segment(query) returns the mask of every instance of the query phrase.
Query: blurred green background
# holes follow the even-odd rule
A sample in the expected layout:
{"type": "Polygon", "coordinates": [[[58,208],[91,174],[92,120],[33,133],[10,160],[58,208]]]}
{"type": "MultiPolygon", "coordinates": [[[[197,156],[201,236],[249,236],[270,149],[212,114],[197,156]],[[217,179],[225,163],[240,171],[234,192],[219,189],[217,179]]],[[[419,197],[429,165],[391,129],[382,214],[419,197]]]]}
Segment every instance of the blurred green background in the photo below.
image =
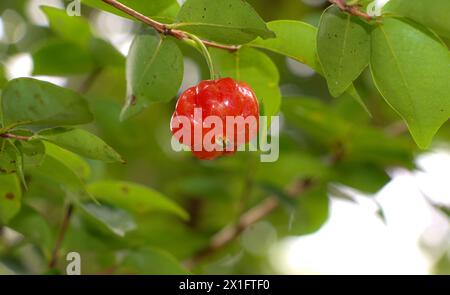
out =
{"type": "MultiPolygon", "coordinates": [[[[140,183],[162,193],[182,206],[191,215],[188,221],[169,215],[155,213],[132,216],[137,227],[120,236],[100,226],[77,210],[61,247],[61,255],[73,250],[82,255],[82,273],[141,273],[178,272],[179,268],[161,260],[186,261],[205,246],[214,233],[238,220],[242,213],[273,194],[280,198],[281,206],[267,218],[251,226],[229,245],[198,263],[191,272],[212,274],[335,273],[450,273],[450,230],[448,212],[450,197],[448,178],[450,174],[450,127],[448,123],[441,129],[430,151],[419,151],[397,115],[388,106],[375,89],[369,73],[364,72],[355,85],[374,116],[372,118],[351,98],[334,99],[328,93],[326,81],[305,65],[273,53],[267,53],[278,67],[283,101],[281,111],[282,129],[279,135],[280,145],[280,159],[273,163],[260,163],[258,153],[242,153],[210,162],[197,160],[188,153],[176,153],[171,149],[169,123],[176,102],[155,104],[133,119],[123,122],[118,119],[126,92],[124,59],[134,34],[141,24],[83,6],[81,16],[87,19],[98,39],[95,47],[88,50],[76,50],[76,45],[64,40],[51,30],[38,5],[49,5],[62,8],[72,1],[1,0],[0,8],[0,88],[7,79],[25,76],[32,76],[74,89],[87,97],[96,121],[85,127],[100,136],[126,159],[126,164],[106,164],[95,161],[88,161],[91,172],[87,182],[113,179],[140,183]],[[313,179],[316,186],[293,202],[285,201],[283,191],[295,180],[313,179]],[[164,255],[157,255],[150,251],[164,251],[164,255]]],[[[49,272],[48,263],[63,215],[67,197],[55,182],[44,175],[30,178],[30,186],[23,199],[23,209],[13,223],[0,229],[0,273],[27,273],[40,274],[49,272]]],[[[321,13],[329,3],[319,0],[250,0],[251,4],[266,21],[281,19],[301,20],[317,26],[321,13]]],[[[185,57],[185,74],[182,90],[208,78],[208,70],[202,57],[194,48],[179,44],[185,57]]],[[[64,272],[65,259],[61,258],[55,273],[64,272]]]]}

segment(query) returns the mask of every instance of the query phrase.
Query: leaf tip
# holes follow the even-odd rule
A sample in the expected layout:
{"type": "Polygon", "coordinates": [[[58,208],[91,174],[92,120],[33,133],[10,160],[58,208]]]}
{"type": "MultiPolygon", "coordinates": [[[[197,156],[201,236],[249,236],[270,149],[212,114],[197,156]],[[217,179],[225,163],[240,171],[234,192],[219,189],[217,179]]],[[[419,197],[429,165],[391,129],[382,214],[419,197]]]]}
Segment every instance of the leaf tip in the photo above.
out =
{"type": "Polygon", "coordinates": [[[421,150],[427,150],[431,146],[433,139],[434,136],[437,131],[435,132],[424,132],[419,128],[412,126],[409,124],[407,124],[410,132],[413,139],[417,145],[421,150]]]}

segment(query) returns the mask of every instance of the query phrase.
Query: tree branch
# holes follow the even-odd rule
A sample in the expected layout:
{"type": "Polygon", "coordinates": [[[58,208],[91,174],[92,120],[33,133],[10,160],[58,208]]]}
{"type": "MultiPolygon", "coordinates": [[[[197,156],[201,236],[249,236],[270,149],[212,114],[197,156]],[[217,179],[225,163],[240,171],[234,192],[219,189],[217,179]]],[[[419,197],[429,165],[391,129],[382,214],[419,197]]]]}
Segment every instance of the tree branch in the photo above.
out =
{"type": "Polygon", "coordinates": [[[66,210],[60,230],[54,247],[50,261],[48,266],[52,269],[56,267],[58,261],[60,248],[63,241],[68,228],[73,211],[74,207],[73,204],[69,204],[66,210]]]}
{"type": "MultiPolygon", "coordinates": [[[[243,214],[239,219],[237,223],[226,227],[214,235],[208,245],[199,251],[190,259],[184,262],[185,266],[189,269],[191,269],[204,259],[215,253],[216,251],[221,249],[237,238],[241,233],[255,223],[266,217],[281,205],[278,196],[270,196],[260,203],[243,214]]],[[[311,179],[307,179],[293,183],[293,186],[288,189],[288,195],[292,197],[298,197],[298,196],[312,187],[314,183],[311,179]]]]}
{"type": "MultiPolygon", "coordinates": [[[[146,24],[154,29],[161,34],[165,35],[169,35],[181,40],[191,39],[184,31],[170,28],[167,24],[161,23],[150,18],[151,17],[146,16],[123,4],[116,0],[101,0],[105,3],[112,6],[121,11],[146,24]]],[[[205,40],[201,40],[204,45],[211,47],[219,48],[233,52],[239,49],[241,47],[237,45],[227,45],[205,40]]]]}
{"type": "Polygon", "coordinates": [[[393,123],[386,128],[386,132],[392,136],[399,136],[408,132],[408,127],[404,121],[398,121],[393,123]]]}
{"type": "Polygon", "coordinates": [[[20,140],[27,141],[31,139],[31,137],[27,136],[23,136],[10,133],[2,133],[4,134],[0,134],[0,137],[3,138],[15,139],[20,140]]]}
{"type": "Polygon", "coordinates": [[[341,10],[355,16],[363,18],[368,21],[374,20],[373,19],[373,17],[366,13],[360,10],[360,6],[356,5],[347,5],[344,0],[329,0],[330,3],[334,4],[341,10]]]}

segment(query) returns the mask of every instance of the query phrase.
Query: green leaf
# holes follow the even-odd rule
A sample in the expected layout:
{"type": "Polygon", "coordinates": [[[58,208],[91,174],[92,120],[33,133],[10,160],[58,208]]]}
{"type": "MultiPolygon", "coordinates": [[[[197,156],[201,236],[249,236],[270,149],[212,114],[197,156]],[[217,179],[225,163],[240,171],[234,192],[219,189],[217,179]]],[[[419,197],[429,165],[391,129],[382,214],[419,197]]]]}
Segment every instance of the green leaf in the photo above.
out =
{"type": "Polygon", "coordinates": [[[362,98],[361,97],[356,88],[353,84],[346,90],[347,91],[338,98],[341,99],[346,97],[346,96],[350,97],[358,103],[371,118],[372,116],[372,115],[369,109],[362,98]]]}
{"type": "Polygon", "coordinates": [[[111,66],[123,67],[125,63],[125,59],[123,55],[110,43],[102,39],[94,38],[90,44],[90,49],[97,64],[102,67],[111,66]]]}
{"type": "Polygon", "coordinates": [[[301,235],[310,234],[318,230],[325,222],[328,218],[329,214],[329,200],[326,186],[322,185],[318,185],[295,197],[296,203],[294,207],[290,206],[280,208],[268,219],[277,226],[280,234],[285,235],[301,235]]]}
{"type": "Polygon", "coordinates": [[[52,230],[49,225],[45,218],[32,208],[28,206],[24,206],[11,222],[7,225],[9,227],[25,236],[27,240],[38,245],[42,250],[46,257],[49,258],[53,247],[53,235],[52,230]]]}
{"type": "Polygon", "coordinates": [[[127,59],[127,102],[121,114],[123,120],[139,112],[145,108],[150,104],[156,102],[166,102],[175,97],[180,87],[183,77],[184,70],[183,57],[180,50],[173,40],[167,37],[161,36],[154,30],[148,30],[137,35],[132,43],[127,59]]]}
{"type": "Polygon", "coordinates": [[[350,130],[352,125],[337,114],[333,112],[333,109],[326,105],[321,100],[316,98],[303,97],[293,98],[283,98],[282,112],[286,119],[286,120],[311,136],[318,143],[323,143],[328,146],[332,146],[338,140],[346,137],[350,130]]]}
{"type": "MultiPolygon", "coordinates": [[[[66,11],[57,8],[46,6],[41,6],[42,11],[45,13],[49,21],[50,28],[59,36],[67,41],[75,43],[82,47],[88,45],[92,37],[92,33],[90,27],[89,22],[85,19],[81,17],[77,17],[69,16],[66,11]]],[[[68,55],[67,51],[61,51],[59,55],[63,54],[68,55]]]]}
{"type": "Polygon", "coordinates": [[[86,190],[85,185],[81,178],[78,176],[77,172],[73,170],[60,161],[54,157],[50,155],[46,155],[45,159],[40,167],[32,170],[31,174],[37,174],[44,177],[48,180],[57,185],[62,187],[68,193],[71,198],[74,194],[81,197],[85,195],[89,195],[90,196],[86,190]]]}
{"type": "Polygon", "coordinates": [[[0,91],[4,86],[5,84],[6,86],[7,81],[4,67],[2,66],[4,65],[0,65],[0,91]]]}
{"type": "MultiPolygon", "coordinates": [[[[243,250],[248,253],[255,257],[259,257],[262,259],[266,259],[270,252],[273,247],[278,241],[278,234],[276,228],[269,222],[264,220],[262,221],[258,221],[248,226],[242,233],[240,237],[240,244],[243,250]]],[[[244,266],[247,262],[240,261],[244,266]]]]}
{"type": "Polygon", "coordinates": [[[346,163],[339,163],[334,169],[335,178],[333,180],[363,192],[373,194],[377,192],[382,189],[384,185],[388,183],[390,179],[385,170],[385,169],[374,164],[354,163],[350,164],[346,163]]]}
{"type": "MultiPolygon", "coordinates": [[[[132,0],[120,0],[121,3],[139,12],[144,15],[152,17],[156,16],[163,17],[174,18],[179,10],[179,6],[176,0],[162,0],[154,1],[132,0]]],[[[135,20],[135,19],[130,16],[111,6],[101,1],[97,0],[81,0],[82,3],[91,7],[113,13],[117,15],[135,20]]]]}
{"type": "Polygon", "coordinates": [[[131,216],[125,211],[121,209],[108,206],[104,205],[100,205],[90,202],[92,203],[86,203],[80,204],[80,207],[88,214],[98,222],[102,225],[106,227],[112,232],[120,237],[124,237],[126,233],[133,230],[137,228],[137,226],[132,216],[131,216]]]}
{"type": "Polygon", "coordinates": [[[16,164],[16,150],[10,140],[2,139],[0,141],[1,145],[0,154],[0,173],[5,174],[15,173],[17,169],[16,164]]]}
{"type": "Polygon", "coordinates": [[[430,145],[433,137],[442,124],[450,118],[450,54],[448,50],[435,35],[420,25],[403,20],[392,18],[387,18],[372,31],[372,45],[370,66],[376,86],[390,106],[398,112],[406,122],[413,137],[419,147],[426,148],[430,145]]]}
{"type": "Polygon", "coordinates": [[[88,191],[99,200],[134,213],[140,214],[144,214],[155,211],[170,212],[184,219],[188,219],[188,214],[180,207],[175,203],[160,193],[144,186],[128,182],[112,181],[103,181],[93,183],[88,186],[88,191]]]}
{"type": "Polygon", "coordinates": [[[56,40],[46,43],[32,54],[33,62],[33,75],[64,76],[90,73],[95,67],[95,62],[93,57],[87,50],[82,48],[78,45],[73,43],[61,40],[56,40]]]}
{"type": "Polygon", "coordinates": [[[416,145],[405,137],[393,136],[388,134],[380,129],[367,126],[360,128],[363,126],[353,126],[353,134],[349,149],[351,153],[347,158],[355,164],[359,164],[363,161],[369,161],[377,165],[394,166],[400,166],[410,168],[414,168],[413,160],[415,155],[413,153],[416,149],[416,145]]]}
{"type": "Polygon", "coordinates": [[[15,125],[75,125],[87,123],[93,119],[87,103],[82,96],[71,90],[54,85],[50,83],[28,78],[19,78],[14,80],[9,81],[2,94],[2,101],[4,126],[15,125]]]}
{"type": "Polygon", "coordinates": [[[316,40],[317,30],[315,27],[303,22],[287,20],[279,20],[267,23],[268,28],[276,34],[276,38],[266,39],[266,40],[259,38],[251,42],[249,46],[265,49],[287,56],[309,66],[310,67],[320,73],[321,71],[321,67],[318,61],[316,53],[316,40]]]}
{"type": "Polygon", "coordinates": [[[68,128],[58,127],[60,128],[49,129],[39,132],[35,137],[55,144],[63,148],[88,158],[108,162],[124,162],[120,155],[111,147],[98,137],[82,129],[68,128]]]}
{"type": "Polygon", "coordinates": [[[136,245],[152,245],[152,247],[157,247],[161,249],[164,249],[177,257],[190,257],[193,255],[209,241],[209,235],[204,236],[203,226],[201,230],[190,230],[191,223],[182,222],[170,215],[154,214],[147,214],[135,217],[138,224],[138,229],[132,232],[127,235],[127,240],[136,245]],[[183,244],[179,242],[183,240],[183,244]]]}
{"type": "Polygon", "coordinates": [[[344,93],[367,66],[369,62],[370,52],[370,35],[364,22],[358,18],[347,13],[341,12],[336,6],[331,6],[322,14],[317,37],[317,51],[328,85],[331,94],[335,97],[337,97],[344,93]]]}
{"type": "Polygon", "coordinates": [[[243,48],[235,52],[230,52],[223,50],[212,48],[210,50],[214,64],[221,77],[231,77],[237,80],[247,83],[254,91],[259,101],[263,108],[263,114],[267,116],[273,116],[277,114],[279,110],[281,102],[281,95],[278,84],[279,82],[279,76],[277,67],[267,55],[257,50],[250,48],[243,48]]]}
{"type": "Polygon", "coordinates": [[[277,186],[282,188],[286,187],[290,184],[299,179],[312,178],[324,178],[328,173],[328,169],[321,159],[316,158],[306,153],[300,153],[286,152],[281,154],[277,161],[270,163],[265,163],[259,167],[255,173],[255,179],[261,182],[277,186]],[[277,178],[273,176],[277,174],[277,178]]]}
{"type": "MultiPolygon", "coordinates": [[[[42,142],[38,141],[22,141],[7,139],[9,140],[3,139],[1,141],[0,158],[0,173],[4,173],[7,174],[17,172],[23,181],[23,174],[25,169],[33,167],[38,167],[43,161],[45,154],[45,148],[42,142]]],[[[15,131],[11,133],[22,135],[29,135],[29,133],[15,131]]]]}
{"type": "MultiPolygon", "coordinates": [[[[30,142],[32,141],[24,141],[8,139],[2,142],[2,151],[3,151],[0,162],[0,169],[2,173],[11,173],[16,172],[24,186],[27,190],[27,184],[25,180],[25,169],[39,166],[42,162],[45,156],[45,148],[42,142],[38,141],[30,142]]],[[[19,135],[30,136],[31,132],[20,130],[16,130],[12,133],[19,135]]]]}
{"type": "Polygon", "coordinates": [[[242,44],[250,42],[257,37],[268,38],[275,37],[275,34],[269,30],[263,20],[249,4],[242,0],[217,0],[213,1],[207,0],[187,0],[181,8],[177,17],[177,21],[174,27],[192,33],[209,40],[230,44],[242,44]]]}
{"type": "Polygon", "coordinates": [[[91,173],[90,167],[87,162],[79,156],[54,144],[45,141],[45,152],[57,160],[62,163],[75,173],[81,180],[87,180],[91,173]]]}
{"type": "Polygon", "coordinates": [[[0,175],[0,224],[6,224],[20,211],[21,205],[22,194],[19,182],[16,175],[12,174],[8,174],[4,175],[0,175]]]}
{"type": "Polygon", "coordinates": [[[16,173],[19,178],[25,189],[25,190],[29,189],[27,187],[26,179],[25,181],[24,164],[24,158],[22,153],[18,146],[18,142],[16,142],[11,144],[13,147],[15,151],[16,155],[16,173]]]}
{"type": "Polygon", "coordinates": [[[446,0],[391,0],[384,6],[383,11],[384,14],[394,14],[394,15],[407,17],[432,29],[439,34],[448,38],[450,38],[450,19],[448,16],[450,9],[450,1],[446,0]]]}
{"type": "Polygon", "coordinates": [[[23,164],[25,169],[32,167],[39,167],[42,163],[45,157],[45,151],[46,153],[45,147],[42,141],[16,141],[17,148],[19,149],[22,154],[23,158],[23,164]]]}
{"type": "MultiPolygon", "coordinates": [[[[275,32],[276,38],[264,40],[259,38],[250,43],[249,46],[269,50],[276,53],[281,54],[307,65],[321,75],[324,75],[322,68],[317,56],[316,43],[317,29],[309,24],[300,21],[281,20],[268,23],[268,28],[275,32]]],[[[353,85],[350,85],[345,94],[348,95],[354,99],[370,114],[370,113],[353,85]]]]}
{"type": "MultiPolygon", "coordinates": [[[[399,166],[410,167],[413,159],[414,144],[402,137],[395,136],[391,136],[382,130],[373,127],[367,124],[359,122],[355,124],[354,117],[349,117],[349,113],[345,112],[339,112],[335,104],[327,104],[317,98],[299,97],[297,98],[283,98],[282,112],[287,123],[293,126],[313,139],[315,146],[324,145],[327,152],[331,150],[341,149],[345,154],[345,160],[350,161],[355,164],[359,164],[368,162],[380,165],[391,166],[399,166]]],[[[334,102],[341,102],[341,99],[334,102]]],[[[281,161],[284,156],[280,156],[281,161]]]]}
{"type": "Polygon", "coordinates": [[[137,274],[145,274],[150,275],[154,274],[163,275],[174,275],[187,274],[187,271],[181,266],[177,260],[168,253],[159,249],[149,248],[145,248],[127,252],[125,257],[118,269],[118,273],[137,274]]]}
{"type": "Polygon", "coordinates": [[[176,179],[170,187],[169,194],[194,195],[198,198],[204,198],[210,200],[212,198],[216,199],[221,199],[225,200],[229,199],[229,194],[228,189],[230,188],[229,184],[224,183],[221,177],[213,177],[212,175],[196,176],[186,176],[186,175],[176,179]]]}
{"type": "Polygon", "coordinates": [[[312,233],[320,229],[320,227],[327,221],[329,214],[329,199],[326,186],[318,186],[320,187],[314,188],[300,196],[297,206],[297,210],[290,216],[291,220],[291,229],[294,233],[303,234],[312,233]]]}

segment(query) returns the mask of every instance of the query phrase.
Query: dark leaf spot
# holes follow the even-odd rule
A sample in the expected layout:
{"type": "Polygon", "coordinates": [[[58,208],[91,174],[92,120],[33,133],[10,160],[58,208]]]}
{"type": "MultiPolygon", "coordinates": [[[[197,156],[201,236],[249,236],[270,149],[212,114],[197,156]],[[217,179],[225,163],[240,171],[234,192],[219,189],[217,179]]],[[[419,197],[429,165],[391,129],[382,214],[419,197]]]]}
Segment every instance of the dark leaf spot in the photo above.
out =
{"type": "Polygon", "coordinates": [[[40,102],[42,105],[44,102],[42,98],[41,95],[37,94],[36,95],[35,93],[34,98],[40,102]]]}
{"type": "Polygon", "coordinates": [[[131,95],[130,100],[130,105],[135,105],[137,100],[137,97],[135,95],[131,95]]]}
{"type": "Polygon", "coordinates": [[[15,195],[13,193],[9,192],[5,194],[5,198],[9,200],[13,200],[15,197],[15,195]]]}

